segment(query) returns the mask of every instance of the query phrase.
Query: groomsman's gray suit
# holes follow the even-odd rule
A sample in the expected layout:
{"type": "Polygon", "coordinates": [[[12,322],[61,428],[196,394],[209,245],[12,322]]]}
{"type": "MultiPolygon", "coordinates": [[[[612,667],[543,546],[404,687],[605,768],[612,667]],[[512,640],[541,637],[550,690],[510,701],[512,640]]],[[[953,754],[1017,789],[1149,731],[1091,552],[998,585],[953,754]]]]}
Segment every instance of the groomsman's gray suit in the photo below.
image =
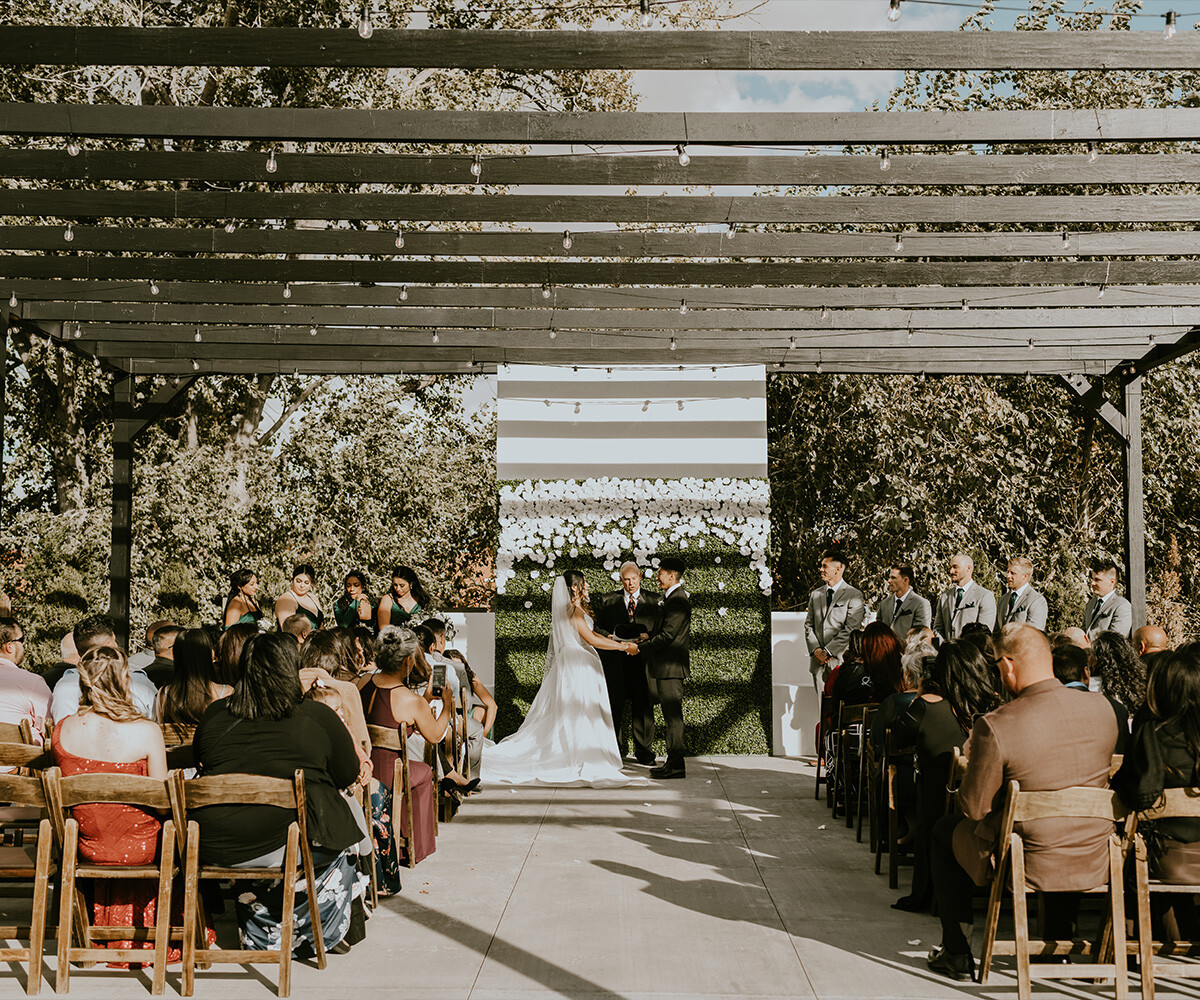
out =
{"type": "Polygon", "coordinates": [[[930,602],[910,587],[901,604],[898,614],[895,614],[895,598],[890,592],[881,600],[878,617],[881,622],[888,624],[903,644],[909,630],[913,628],[922,628],[930,626],[932,620],[930,602]]]}
{"type": "Polygon", "coordinates": [[[971,580],[963,590],[962,597],[958,597],[958,588],[952,585],[938,597],[933,626],[934,631],[945,640],[958,639],[966,623],[981,622],[990,630],[995,630],[997,614],[996,600],[992,591],[971,580]]]}
{"type": "Polygon", "coordinates": [[[862,627],[866,612],[863,593],[843,581],[835,592],[832,606],[827,606],[827,587],[823,584],[811,593],[805,625],[806,640],[810,656],[810,671],[815,675],[820,675],[823,669],[826,676],[840,662],[852,632],[862,627]],[[824,648],[830,658],[824,667],[811,655],[817,648],[824,648]]]}
{"type": "Polygon", "coordinates": [[[1027,624],[1044,632],[1048,617],[1048,604],[1045,596],[1030,586],[1010,610],[1011,591],[1005,591],[1000,598],[996,628],[997,635],[1004,625],[1014,622],[1027,624]]]}
{"type": "Polygon", "coordinates": [[[1090,641],[1099,633],[1105,631],[1115,631],[1129,639],[1132,631],[1132,609],[1130,601],[1113,591],[1102,600],[1095,596],[1091,597],[1085,605],[1082,626],[1090,641]]]}

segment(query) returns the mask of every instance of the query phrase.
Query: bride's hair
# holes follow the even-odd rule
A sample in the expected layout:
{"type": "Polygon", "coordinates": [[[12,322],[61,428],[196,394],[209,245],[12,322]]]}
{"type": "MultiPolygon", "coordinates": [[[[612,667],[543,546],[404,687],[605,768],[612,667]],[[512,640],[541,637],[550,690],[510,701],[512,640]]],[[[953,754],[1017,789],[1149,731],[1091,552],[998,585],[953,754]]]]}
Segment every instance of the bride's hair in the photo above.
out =
{"type": "Polygon", "coordinates": [[[581,594],[586,583],[586,578],[581,572],[574,570],[568,570],[563,573],[563,579],[572,597],[573,602],[578,598],[582,609],[587,614],[592,614],[591,608],[581,594]]]}

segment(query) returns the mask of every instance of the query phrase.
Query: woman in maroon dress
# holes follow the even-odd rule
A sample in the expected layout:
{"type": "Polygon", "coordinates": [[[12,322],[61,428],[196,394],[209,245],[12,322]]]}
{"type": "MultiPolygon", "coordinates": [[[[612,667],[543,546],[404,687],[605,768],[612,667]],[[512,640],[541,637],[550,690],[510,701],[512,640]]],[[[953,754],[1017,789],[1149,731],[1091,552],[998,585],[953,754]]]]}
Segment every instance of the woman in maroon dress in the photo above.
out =
{"type": "MultiPolygon", "coordinates": [[[[100,647],[85,654],[78,666],[81,694],[78,712],[56,722],[51,741],[53,757],[63,776],[97,772],[141,775],[163,780],[167,777],[166,751],[160,726],[140,715],[130,697],[130,672],[125,654],[115,647],[100,647]]],[[[78,855],[90,864],[151,865],[157,857],[161,823],[157,816],[136,807],[107,803],[77,805],[72,813],[79,825],[78,855]]],[[[140,880],[98,880],[92,889],[93,924],[153,929],[156,919],[156,882],[140,880]]],[[[153,942],[109,941],[110,948],[154,948],[153,942]]],[[[168,960],[179,961],[179,949],[169,949],[168,960]]],[[[124,968],[124,963],[109,963],[124,968]]]]}
{"type": "MultiPolygon", "coordinates": [[[[368,678],[360,690],[366,723],[399,730],[403,743],[414,728],[427,741],[438,744],[444,736],[453,708],[449,685],[442,690],[444,707],[439,719],[435,718],[428,702],[408,687],[410,675],[418,664],[419,644],[416,635],[407,628],[388,626],[381,631],[376,650],[377,673],[368,678]]],[[[394,893],[400,890],[399,861],[391,835],[393,810],[393,775],[398,753],[374,747],[371,753],[374,777],[378,780],[372,782],[373,827],[376,840],[377,880],[381,892],[394,893]]],[[[435,800],[432,771],[424,762],[413,760],[409,764],[412,789],[414,829],[414,864],[435,851],[435,800]]],[[[399,829],[403,835],[408,835],[406,810],[397,802],[400,813],[399,829]]]]}

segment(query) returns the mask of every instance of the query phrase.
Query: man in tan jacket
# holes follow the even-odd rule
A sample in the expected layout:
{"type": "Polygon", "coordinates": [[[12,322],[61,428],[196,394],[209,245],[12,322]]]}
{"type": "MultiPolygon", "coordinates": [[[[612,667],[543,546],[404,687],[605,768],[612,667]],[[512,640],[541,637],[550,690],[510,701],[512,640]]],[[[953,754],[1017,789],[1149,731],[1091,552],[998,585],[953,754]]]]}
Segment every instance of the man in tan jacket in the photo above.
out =
{"type": "MultiPolygon", "coordinates": [[[[935,824],[931,854],[931,870],[943,933],[942,944],[928,958],[929,969],[962,981],[971,978],[974,965],[968,937],[972,920],[971,885],[985,885],[990,872],[1009,781],[1016,780],[1024,790],[1055,790],[1075,786],[1107,787],[1109,765],[1117,739],[1117,721],[1111,707],[1102,695],[1068,689],[1054,677],[1051,650],[1043,633],[1030,626],[1013,622],[1002,629],[995,654],[1002,681],[1015,699],[974,722],[966,749],[969,765],[956,797],[961,816],[946,816],[935,824]]],[[[1078,892],[1107,882],[1109,822],[1089,820],[1045,819],[1018,826],[1025,842],[1027,883],[1048,894],[1045,898],[1045,938],[1069,938],[1078,904],[1078,892]]]]}

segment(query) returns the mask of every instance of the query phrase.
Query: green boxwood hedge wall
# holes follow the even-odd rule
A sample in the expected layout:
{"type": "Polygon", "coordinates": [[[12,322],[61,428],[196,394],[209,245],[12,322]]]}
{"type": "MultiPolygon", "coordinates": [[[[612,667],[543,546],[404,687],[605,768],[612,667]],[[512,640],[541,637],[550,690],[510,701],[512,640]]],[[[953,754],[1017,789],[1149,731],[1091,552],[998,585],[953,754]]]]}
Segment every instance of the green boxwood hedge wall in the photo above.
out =
{"type": "MultiPolygon", "coordinates": [[[[688,568],[683,582],[692,599],[691,679],[685,685],[684,713],[688,754],[766,754],[770,752],[771,706],[770,625],[769,598],[759,591],[757,577],[740,551],[710,536],[690,539],[686,550],[665,546],[656,554],[681,556],[688,568]]],[[[550,591],[543,587],[568,568],[583,571],[595,596],[620,587],[590,550],[573,559],[566,552],[556,556],[552,570],[526,559],[514,566],[515,574],[497,600],[495,693],[499,706],[495,738],[506,736],[520,725],[537,691],[543,671],[550,624],[550,591]]],[[[658,755],[665,755],[661,710],[656,707],[658,755]]],[[[644,587],[657,592],[656,581],[646,578],[644,587]]]]}

